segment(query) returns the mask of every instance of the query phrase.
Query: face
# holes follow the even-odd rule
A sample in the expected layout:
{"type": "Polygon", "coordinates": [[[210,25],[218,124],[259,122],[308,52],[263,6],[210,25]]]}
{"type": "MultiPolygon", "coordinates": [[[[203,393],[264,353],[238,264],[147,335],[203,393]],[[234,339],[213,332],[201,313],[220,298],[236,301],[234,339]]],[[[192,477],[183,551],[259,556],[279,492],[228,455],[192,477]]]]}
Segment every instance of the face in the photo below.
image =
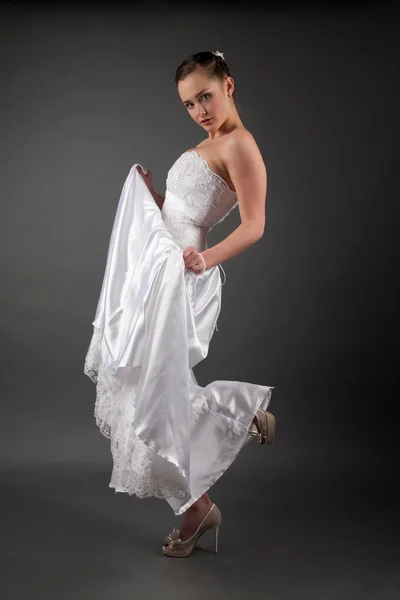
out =
{"type": "Polygon", "coordinates": [[[231,77],[226,77],[224,83],[217,79],[208,78],[205,73],[204,69],[199,68],[178,83],[178,93],[185,107],[192,119],[207,131],[217,130],[228,117],[230,112],[230,96],[233,91],[233,81],[231,77]],[[204,119],[212,119],[203,123],[204,119]]]}

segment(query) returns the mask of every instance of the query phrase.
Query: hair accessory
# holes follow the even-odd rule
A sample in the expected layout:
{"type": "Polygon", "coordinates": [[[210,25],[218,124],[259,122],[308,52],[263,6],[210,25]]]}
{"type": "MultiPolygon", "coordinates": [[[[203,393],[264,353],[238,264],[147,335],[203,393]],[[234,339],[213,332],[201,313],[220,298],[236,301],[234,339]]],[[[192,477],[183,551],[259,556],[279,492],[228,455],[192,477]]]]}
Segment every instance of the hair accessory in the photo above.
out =
{"type": "Polygon", "coordinates": [[[217,51],[213,53],[217,56],[220,56],[224,61],[225,59],[223,53],[222,53],[217,50],[217,51]]]}

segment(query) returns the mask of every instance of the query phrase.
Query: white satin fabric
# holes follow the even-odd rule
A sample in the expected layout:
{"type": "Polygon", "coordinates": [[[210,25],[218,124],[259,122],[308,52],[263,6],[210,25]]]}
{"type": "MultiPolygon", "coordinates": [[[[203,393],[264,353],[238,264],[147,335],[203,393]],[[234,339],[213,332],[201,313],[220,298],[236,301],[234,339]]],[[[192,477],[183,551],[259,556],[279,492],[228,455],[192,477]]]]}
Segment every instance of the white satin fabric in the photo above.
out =
{"type": "Polygon", "coordinates": [[[165,202],[161,213],[136,168],[137,162],[131,169],[122,190],[111,235],[102,287],[93,323],[93,335],[85,360],[84,371],[96,385],[95,417],[100,430],[110,441],[114,465],[110,485],[117,492],[135,494],[141,498],[153,496],[167,500],[175,514],[179,515],[208,490],[230,465],[243,445],[252,438],[247,433],[258,407],[268,407],[272,387],[245,382],[217,380],[204,387],[198,385],[192,368],[207,356],[221,306],[221,281],[218,267],[212,267],[199,276],[185,268],[182,250],[190,244],[201,250],[206,247],[206,232],[232,209],[236,201],[232,194],[202,160],[184,154],[170,170],[165,202]],[[204,210],[206,204],[198,204],[200,211],[186,205],[183,197],[187,191],[194,199],[200,182],[211,177],[213,183],[209,187],[211,212],[204,210]],[[188,172],[188,160],[200,177],[181,178],[188,172]]]}

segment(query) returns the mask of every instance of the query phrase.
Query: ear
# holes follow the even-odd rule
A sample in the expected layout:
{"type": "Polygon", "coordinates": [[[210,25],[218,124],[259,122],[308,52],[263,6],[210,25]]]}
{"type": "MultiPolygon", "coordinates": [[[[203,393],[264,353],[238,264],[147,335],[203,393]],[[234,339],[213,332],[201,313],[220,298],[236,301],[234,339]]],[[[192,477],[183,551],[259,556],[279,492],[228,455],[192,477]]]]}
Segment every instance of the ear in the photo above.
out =
{"type": "Polygon", "coordinates": [[[234,82],[232,78],[233,77],[227,77],[225,82],[226,90],[227,95],[231,97],[233,93],[234,89],[234,82]]]}

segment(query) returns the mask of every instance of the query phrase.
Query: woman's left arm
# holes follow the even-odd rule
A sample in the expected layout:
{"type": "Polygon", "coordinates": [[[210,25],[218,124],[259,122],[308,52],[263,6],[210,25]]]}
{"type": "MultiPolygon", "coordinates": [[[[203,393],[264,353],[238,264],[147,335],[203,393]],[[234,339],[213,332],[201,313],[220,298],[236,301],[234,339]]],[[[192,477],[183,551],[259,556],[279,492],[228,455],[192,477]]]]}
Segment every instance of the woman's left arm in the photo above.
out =
{"type": "Polygon", "coordinates": [[[242,252],[255,243],[263,236],[265,224],[265,210],[267,187],[267,172],[262,156],[252,135],[247,131],[242,131],[231,137],[231,143],[227,148],[224,157],[224,162],[237,194],[241,223],[234,231],[221,242],[205,250],[201,253],[206,261],[207,269],[225,261],[242,252]]]}

